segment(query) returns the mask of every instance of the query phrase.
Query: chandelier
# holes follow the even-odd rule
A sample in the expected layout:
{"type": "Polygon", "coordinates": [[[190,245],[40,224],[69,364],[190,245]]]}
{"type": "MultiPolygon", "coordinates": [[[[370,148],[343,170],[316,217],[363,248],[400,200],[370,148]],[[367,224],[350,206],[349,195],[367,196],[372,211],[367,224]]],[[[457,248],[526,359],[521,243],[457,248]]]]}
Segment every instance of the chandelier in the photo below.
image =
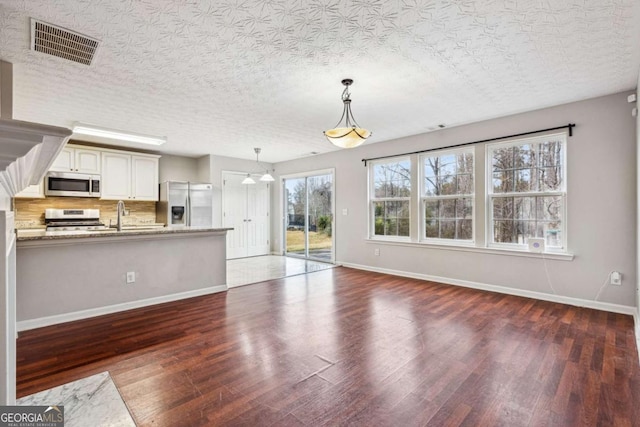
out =
{"type": "MultiPolygon", "coordinates": [[[[259,180],[263,182],[270,182],[274,181],[274,180],[273,176],[269,173],[268,169],[266,169],[264,174],[259,180]]],[[[252,178],[250,172],[249,174],[248,172],[246,177],[242,182],[242,184],[246,184],[248,185],[252,184],[256,184],[256,181],[252,178]]],[[[261,148],[254,148],[254,152],[256,153],[256,161],[259,167],[261,167],[260,163],[259,162],[259,155],[261,151],[261,148]]]]}
{"type": "Polygon", "coordinates": [[[334,128],[329,130],[324,131],[324,134],[329,141],[336,146],[342,148],[353,148],[362,144],[372,133],[358,125],[353,116],[350,105],[351,103],[349,87],[353,83],[353,79],[343,79],[341,83],[345,86],[342,96],[344,107],[342,116],[334,128]]]}

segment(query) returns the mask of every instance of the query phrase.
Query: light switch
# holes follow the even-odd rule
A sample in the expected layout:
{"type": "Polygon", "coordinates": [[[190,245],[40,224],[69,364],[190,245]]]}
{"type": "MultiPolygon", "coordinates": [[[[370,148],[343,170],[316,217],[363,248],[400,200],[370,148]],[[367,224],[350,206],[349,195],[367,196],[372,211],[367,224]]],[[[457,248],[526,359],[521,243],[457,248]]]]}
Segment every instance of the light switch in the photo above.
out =
{"type": "Polygon", "coordinates": [[[347,214],[348,216],[348,208],[343,208],[342,211],[342,215],[346,216],[347,214]]]}

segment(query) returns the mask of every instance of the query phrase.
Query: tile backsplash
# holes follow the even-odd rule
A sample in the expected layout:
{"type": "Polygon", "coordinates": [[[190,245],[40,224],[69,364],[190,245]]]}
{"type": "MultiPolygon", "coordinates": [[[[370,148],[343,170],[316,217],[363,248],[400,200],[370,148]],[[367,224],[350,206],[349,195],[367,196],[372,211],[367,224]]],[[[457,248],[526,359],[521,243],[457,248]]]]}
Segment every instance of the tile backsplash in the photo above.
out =
{"type": "MultiPolygon", "coordinates": [[[[117,218],[116,201],[106,200],[101,200],[93,198],[58,197],[47,197],[43,199],[14,199],[15,221],[15,225],[17,229],[32,228],[38,228],[44,226],[44,212],[46,208],[69,209],[100,209],[100,221],[108,225],[110,220],[115,223],[117,218]]],[[[125,201],[126,210],[129,211],[129,215],[123,217],[123,224],[147,224],[156,222],[156,202],[125,201]]]]}

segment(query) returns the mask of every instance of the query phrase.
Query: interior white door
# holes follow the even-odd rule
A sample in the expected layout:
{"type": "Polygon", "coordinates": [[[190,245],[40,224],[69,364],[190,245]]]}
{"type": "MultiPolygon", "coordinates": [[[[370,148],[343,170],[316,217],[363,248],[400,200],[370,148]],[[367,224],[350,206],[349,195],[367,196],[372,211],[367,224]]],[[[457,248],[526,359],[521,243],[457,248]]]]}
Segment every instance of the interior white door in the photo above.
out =
{"type": "Polygon", "coordinates": [[[247,237],[246,215],[247,205],[246,188],[241,183],[244,178],[244,175],[232,174],[225,174],[223,177],[223,202],[224,210],[223,217],[224,227],[230,227],[234,229],[227,232],[227,259],[246,257],[247,253],[246,243],[247,237]]]}
{"type": "Polygon", "coordinates": [[[268,254],[270,251],[269,193],[269,184],[265,182],[257,181],[255,185],[247,185],[247,224],[248,228],[247,237],[247,256],[254,256],[268,254]]]}
{"type": "Polygon", "coordinates": [[[257,183],[253,185],[245,185],[241,184],[247,174],[225,173],[223,177],[223,202],[224,206],[223,223],[225,227],[230,227],[234,228],[227,233],[227,259],[270,254],[269,193],[270,189],[267,183],[261,182],[256,179],[257,183]]]}

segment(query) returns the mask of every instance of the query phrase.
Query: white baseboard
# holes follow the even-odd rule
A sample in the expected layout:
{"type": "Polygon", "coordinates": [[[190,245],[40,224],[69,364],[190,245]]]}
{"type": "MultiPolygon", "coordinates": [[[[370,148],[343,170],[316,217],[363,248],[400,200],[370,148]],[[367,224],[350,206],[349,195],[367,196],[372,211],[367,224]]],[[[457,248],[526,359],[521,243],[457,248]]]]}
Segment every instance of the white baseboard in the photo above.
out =
{"type": "Polygon", "coordinates": [[[17,322],[17,330],[22,331],[74,321],[134,309],[169,302],[210,294],[226,291],[228,285],[219,285],[210,287],[189,291],[123,303],[73,312],[33,319],[20,321],[17,322]]]}
{"type": "MultiPolygon", "coordinates": [[[[487,284],[482,283],[436,276],[368,266],[348,263],[340,263],[342,266],[352,268],[404,277],[426,280],[441,283],[494,292],[565,304],[596,309],[611,312],[636,316],[636,307],[615,304],[592,300],[588,300],[558,295],[520,289],[487,284]]],[[[636,336],[638,336],[638,325],[636,321],[636,336]]]]}

